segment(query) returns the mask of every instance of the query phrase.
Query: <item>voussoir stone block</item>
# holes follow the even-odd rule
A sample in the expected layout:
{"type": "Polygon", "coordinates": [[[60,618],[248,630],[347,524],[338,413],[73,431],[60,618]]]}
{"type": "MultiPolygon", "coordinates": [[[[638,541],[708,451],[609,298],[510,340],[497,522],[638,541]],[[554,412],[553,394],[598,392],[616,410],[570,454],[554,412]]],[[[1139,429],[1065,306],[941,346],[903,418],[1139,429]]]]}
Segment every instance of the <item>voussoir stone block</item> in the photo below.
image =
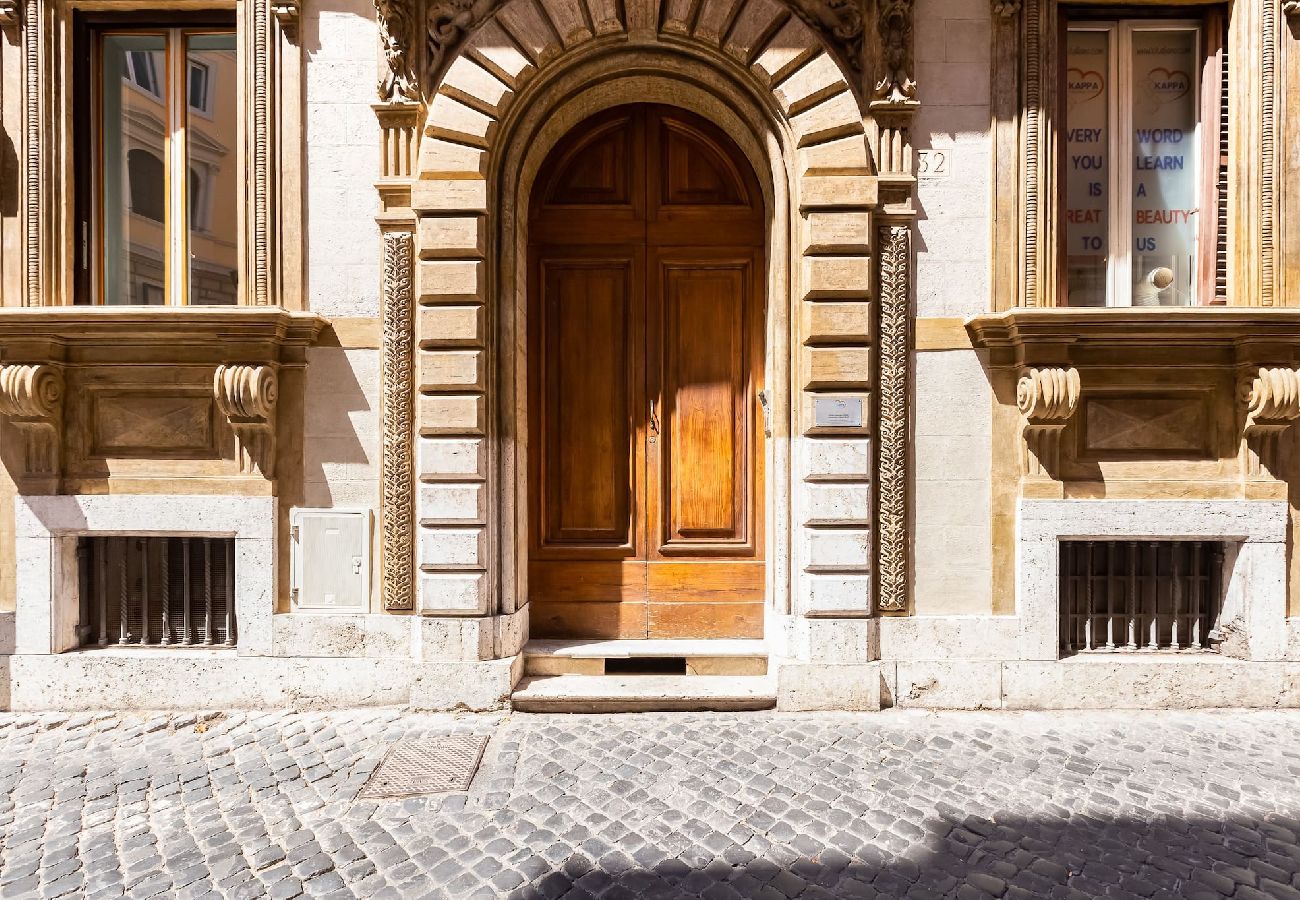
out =
{"type": "Polygon", "coordinates": [[[509,37],[495,19],[489,19],[476,31],[467,48],[469,53],[510,87],[515,89],[537,70],[526,55],[520,51],[513,39],[509,37]]]}
{"type": "Polygon", "coordinates": [[[478,215],[468,216],[424,216],[418,222],[419,252],[422,259],[482,257],[486,250],[486,218],[478,215]]]}
{"type": "Polygon", "coordinates": [[[436,260],[419,262],[417,272],[417,289],[420,302],[425,304],[479,302],[483,300],[485,281],[485,266],[481,260],[436,260]]]}
{"type": "Polygon", "coordinates": [[[421,435],[482,435],[486,429],[486,407],[484,394],[465,395],[419,394],[416,400],[419,428],[421,435]]]}
{"type": "Polygon", "coordinates": [[[462,54],[457,57],[443,77],[442,91],[472,106],[478,106],[486,113],[498,117],[513,93],[508,85],[469,56],[462,54]]]}
{"type": "Polygon", "coordinates": [[[797,17],[792,16],[766,45],[752,65],[751,69],[764,83],[775,84],[788,76],[807,61],[821,42],[797,17]]]}
{"type": "Polygon", "coordinates": [[[454,479],[459,480],[486,478],[486,442],[480,438],[421,438],[418,442],[418,466],[420,478],[424,480],[454,479]]]}
{"type": "Polygon", "coordinates": [[[431,306],[421,307],[418,314],[418,333],[421,346],[429,347],[452,346],[481,347],[484,342],[484,325],[485,311],[482,305],[464,306],[431,306]]]}
{"type": "Polygon", "coordinates": [[[870,348],[848,347],[819,347],[804,349],[804,388],[812,390],[830,390],[850,388],[864,388],[869,385],[871,376],[871,352],[870,348]]]}
{"type": "Polygon", "coordinates": [[[866,297],[870,295],[873,275],[870,256],[810,256],[803,259],[805,298],[827,298],[866,297]]]}
{"type": "Polygon", "coordinates": [[[871,303],[867,301],[835,302],[825,301],[808,301],[801,304],[804,342],[809,344],[824,343],[864,343],[871,341],[873,311],[871,303]]]}
{"type": "Polygon", "coordinates": [[[418,354],[419,366],[419,383],[421,391],[449,391],[482,390],[485,385],[485,376],[482,350],[463,351],[423,351],[418,354]]]}
{"type": "Polygon", "coordinates": [[[877,179],[864,170],[861,174],[808,174],[799,180],[800,195],[799,200],[801,209],[806,210],[820,208],[852,208],[859,209],[874,205],[877,201],[877,179]]]}
{"type": "Polygon", "coordinates": [[[843,91],[808,108],[791,118],[791,124],[796,134],[799,147],[822,142],[831,138],[862,133],[861,115],[852,94],[843,91]]]}
{"type": "Polygon", "coordinates": [[[480,524],[486,521],[487,503],[487,492],[483,483],[458,484],[454,483],[431,483],[420,486],[418,513],[421,524],[480,524]]]}
{"type": "Polygon", "coordinates": [[[829,54],[821,53],[814,57],[792,74],[772,92],[787,114],[795,115],[812,105],[841,92],[847,91],[849,87],[837,65],[829,54]]]}
{"type": "Polygon", "coordinates": [[[496,122],[494,118],[464,103],[445,94],[438,94],[430,105],[426,132],[431,137],[442,138],[486,148],[490,146],[489,135],[496,122]]]}
{"type": "Polygon", "coordinates": [[[775,0],[750,0],[743,4],[730,30],[724,50],[729,55],[747,65],[758,48],[758,43],[784,11],[784,7],[775,0]]]}
{"type": "Polygon", "coordinates": [[[419,532],[419,558],[421,567],[429,570],[444,569],[484,569],[486,565],[486,529],[481,527],[455,528],[445,527],[420,527],[419,532]]]}

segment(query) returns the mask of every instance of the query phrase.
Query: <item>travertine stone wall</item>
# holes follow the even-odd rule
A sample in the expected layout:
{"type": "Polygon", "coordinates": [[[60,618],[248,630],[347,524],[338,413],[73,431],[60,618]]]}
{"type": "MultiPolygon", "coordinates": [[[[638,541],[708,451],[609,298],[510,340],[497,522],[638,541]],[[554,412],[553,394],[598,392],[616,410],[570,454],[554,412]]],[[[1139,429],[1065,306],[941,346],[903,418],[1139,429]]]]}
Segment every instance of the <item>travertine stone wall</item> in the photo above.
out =
{"type": "MultiPolygon", "coordinates": [[[[948,175],[919,178],[918,250],[916,265],[916,309],[919,335],[927,332],[925,319],[944,318],[954,320],[992,309],[989,293],[990,245],[990,4],[985,0],[918,0],[916,16],[917,81],[924,86],[925,103],[918,114],[913,135],[917,148],[944,152],[948,175]]],[[[915,355],[915,495],[913,541],[914,613],[918,615],[990,614],[991,610],[992,533],[990,523],[993,394],[987,376],[974,349],[919,350],[915,355]]],[[[946,330],[962,339],[960,326],[946,330]]]]}

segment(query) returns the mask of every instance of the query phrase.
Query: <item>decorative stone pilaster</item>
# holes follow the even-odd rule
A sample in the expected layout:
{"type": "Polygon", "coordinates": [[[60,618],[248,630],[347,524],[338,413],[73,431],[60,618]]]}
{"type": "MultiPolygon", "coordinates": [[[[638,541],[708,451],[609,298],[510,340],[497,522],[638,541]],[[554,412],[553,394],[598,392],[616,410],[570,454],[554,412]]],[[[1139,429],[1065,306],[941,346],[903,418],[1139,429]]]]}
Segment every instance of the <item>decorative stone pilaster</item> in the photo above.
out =
{"type": "Polygon", "coordinates": [[[1026,420],[1023,433],[1025,444],[1025,473],[1032,478],[1053,478],[1059,469],[1059,451],[1061,435],[1078,405],[1080,394],[1080,375],[1076,368],[1052,367],[1048,368],[1028,368],[1022,372],[1017,385],[1017,405],[1026,420]]]}
{"type": "Polygon", "coordinates": [[[275,416],[278,397],[278,381],[274,367],[263,365],[237,365],[219,365],[214,376],[214,394],[218,410],[227,420],[235,433],[237,462],[241,473],[246,475],[259,474],[267,478],[273,477],[275,456],[275,416]]]}
{"type": "Polygon", "coordinates": [[[1243,433],[1244,469],[1247,479],[1270,478],[1277,464],[1279,436],[1300,417],[1300,370],[1289,368],[1260,368],[1253,377],[1243,381],[1242,393],[1246,408],[1243,433]]]}
{"type": "Polygon", "coordinates": [[[383,295],[381,517],[383,533],[382,562],[382,594],[385,609],[404,610],[413,608],[415,568],[414,545],[414,334],[413,233],[409,231],[388,231],[383,234],[383,295]]]}
{"type": "Polygon", "coordinates": [[[910,306],[910,224],[891,224],[879,230],[880,278],[878,473],[878,519],[879,610],[898,612],[907,610],[908,582],[908,475],[910,306]]]}
{"type": "Polygon", "coordinates": [[[60,470],[60,449],[64,391],[64,381],[61,372],[53,366],[44,364],[0,365],[0,413],[8,417],[10,423],[23,437],[23,475],[29,477],[58,477],[60,470]]]}

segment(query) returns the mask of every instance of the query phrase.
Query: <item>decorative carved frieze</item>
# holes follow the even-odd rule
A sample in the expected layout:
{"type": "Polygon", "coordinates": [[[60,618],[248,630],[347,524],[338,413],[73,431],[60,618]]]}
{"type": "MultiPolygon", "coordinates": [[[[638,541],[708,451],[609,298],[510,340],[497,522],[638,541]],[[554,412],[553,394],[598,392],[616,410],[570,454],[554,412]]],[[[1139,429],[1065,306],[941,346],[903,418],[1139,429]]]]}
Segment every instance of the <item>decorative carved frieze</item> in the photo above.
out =
{"type": "Polygon", "coordinates": [[[1026,448],[1026,473],[1034,477],[1051,477],[1058,471],[1061,434],[1077,408],[1080,395],[1080,374],[1074,367],[1027,368],[1021,373],[1017,386],[1017,406],[1025,418],[1024,437],[1026,448]]]}
{"type": "Polygon", "coordinates": [[[60,469],[60,438],[64,391],[64,378],[57,368],[45,364],[0,366],[0,411],[24,437],[24,476],[58,476],[60,469]]]}
{"type": "Polygon", "coordinates": [[[1277,462],[1277,449],[1280,435],[1300,417],[1300,371],[1292,368],[1261,368],[1253,376],[1243,380],[1242,393],[1246,409],[1243,435],[1246,455],[1246,474],[1251,477],[1258,477],[1274,470],[1277,462]]]}
{"type": "Polygon", "coordinates": [[[910,227],[901,223],[881,227],[879,234],[880,280],[878,469],[879,593],[878,608],[883,611],[900,612],[907,610],[908,556],[908,365],[910,318],[909,313],[910,227]]]}
{"type": "Polygon", "coordinates": [[[874,95],[877,100],[893,103],[906,103],[915,99],[916,85],[914,78],[913,45],[913,0],[879,0],[877,23],[880,43],[882,73],[875,86],[874,95]]]}
{"type": "Polygon", "coordinates": [[[416,43],[415,12],[416,0],[374,0],[385,59],[388,70],[378,83],[378,97],[383,102],[417,101],[421,99],[420,86],[416,74],[416,62],[414,58],[416,43]]]}
{"type": "Polygon", "coordinates": [[[222,365],[217,368],[214,377],[214,394],[218,409],[227,419],[235,434],[237,459],[241,474],[261,474],[269,479],[274,473],[275,441],[275,414],[278,397],[278,384],[275,370],[269,365],[222,365]]]}
{"type": "Polygon", "coordinates": [[[385,609],[413,609],[415,585],[414,432],[414,335],[413,232],[391,231],[383,234],[383,279],[382,426],[381,517],[383,529],[382,592],[385,609]]]}

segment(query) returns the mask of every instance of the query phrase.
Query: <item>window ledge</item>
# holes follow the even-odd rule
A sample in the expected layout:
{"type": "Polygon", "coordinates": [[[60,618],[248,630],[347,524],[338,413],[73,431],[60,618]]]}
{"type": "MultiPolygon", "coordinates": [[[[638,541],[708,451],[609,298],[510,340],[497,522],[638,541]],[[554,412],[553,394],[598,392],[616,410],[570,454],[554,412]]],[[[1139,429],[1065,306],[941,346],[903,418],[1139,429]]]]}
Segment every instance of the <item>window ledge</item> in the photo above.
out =
{"type": "Polygon", "coordinates": [[[1093,351],[1126,350],[1143,351],[1178,348],[1216,353],[1227,363],[1292,364],[1300,350],[1300,308],[1228,307],[1115,307],[1111,308],[1020,308],[968,318],[965,325],[975,348],[994,351],[994,364],[1019,365],[1079,362],[1093,351]]]}

